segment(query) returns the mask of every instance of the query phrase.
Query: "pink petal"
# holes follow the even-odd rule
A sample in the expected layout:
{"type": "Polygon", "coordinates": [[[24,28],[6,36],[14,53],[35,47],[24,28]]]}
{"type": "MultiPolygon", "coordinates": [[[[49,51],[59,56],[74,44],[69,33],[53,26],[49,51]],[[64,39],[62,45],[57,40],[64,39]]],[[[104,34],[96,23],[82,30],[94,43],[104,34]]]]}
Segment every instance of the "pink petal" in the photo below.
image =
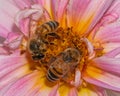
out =
{"type": "Polygon", "coordinates": [[[48,0],[46,1],[42,0],[38,0],[38,3],[46,9],[51,18],[58,21],[62,24],[63,23],[67,23],[65,22],[61,22],[64,21],[63,18],[66,13],[65,13],[67,6],[67,5],[69,1],[70,0],[48,0]]]}
{"type": "MultiPolygon", "coordinates": [[[[45,0],[37,0],[38,3],[43,6],[45,5],[45,0]]],[[[57,1],[58,0],[56,0],[56,1],[57,1]]]]}
{"type": "Polygon", "coordinates": [[[118,14],[117,14],[113,12],[108,12],[108,10],[106,14],[105,12],[105,14],[100,21],[101,22],[98,22],[93,30],[91,35],[93,35],[90,37],[94,38],[95,34],[96,34],[100,27],[105,27],[103,26],[110,24],[108,23],[113,23],[119,19],[119,18],[118,14]]]}
{"type": "MultiPolygon", "coordinates": [[[[100,10],[98,6],[95,6],[99,9],[97,11],[96,9],[96,14],[90,27],[88,31],[89,33],[89,30],[93,30],[91,29],[96,26],[97,23],[100,23],[98,22],[104,18],[101,17],[105,17],[104,16],[107,12],[114,2],[114,0],[109,0],[109,3],[108,0],[104,1],[102,1],[100,6],[100,10]]],[[[117,15],[113,14],[111,15],[115,16],[117,15]]],[[[111,19],[112,17],[115,21],[116,17],[115,20],[112,16],[111,19]]]]}
{"type": "MultiPolygon", "coordinates": [[[[58,6],[59,7],[58,5],[60,4],[58,3],[63,1],[55,0],[51,0],[52,13],[53,15],[54,20],[58,20],[57,17],[58,6]]],[[[66,0],[66,1],[67,1],[68,0],[66,0]]]]}
{"type": "Polygon", "coordinates": [[[4,38],[6,38],[9,32],[6,28],[1,25],[0,26],[0,36],[4,38]]]}
{"type": "Polygon", "coordinates": [[[82,84],[81,77],[81,73],[79,69],[76,69],[75,72],[75,80],[70,82],[71,84],[72,85],[76,87],[76,88],[80,86],[82,84]]]}
{"type": "Polygon", "coordinates": [[[38,78],[37,75],[39,74],[36,72],[34,72],[25,76],[20,79],[17,80],[8,90],[4,95],[5,96],[9,96],[11,93],[11,96],[25,96],[29,91],[30,90],[34,87],[36,82],[38,78]]]}
{"type": "Polygon", "coordinates": [[[79,69],[76,69],[75,76],[75,82],[76,84],[74,85],[78,86],[82,83],[81,80],[81,73],[79,69]]]}
{"type": "Polygon", "coordinates": [[[87,47],[89,55],[89,59],[92,59],[95,55],[93,46],[90,41],[86,38],[83,38],[80,40],[84,41],[87,47]]]}
{"type": "Polygon", "coordinates": [[[25,96],[41,96],[39,95],[40,91],[40,87],[35,87],[37,88],[33,88],[30,90],[29,91],[26,95],[25,93],[25,96]]]}
{"type": "Polygon", "coordinates": [[[0,71],[1,69],[0,74],[0,87],[1,89],[3,85],[4,86],[10,82],[15,80],[26,74],[28,70],[28,66],[26,65],[27,61],[26,62],[25,56],[19,56],[16,54],[12,54],[14,55],[3,56],[5,55],[0,56],[0,66],[1,64],[0,71]]]}
{"type": "Polygon", "coordinates": [[[109,14],[109,13],[113,14],[117,14],[119,18],[120,16],[120,1],[119,0],[115,0],[113,4],[112,4],[110,9],[109,9],[107,13],[109,14]]]}
{"type": "Polygon", "coordinates": [[[95,38],[94,38],[96,42],[106,43],[113,42],[120,42],[120,32],[119,32],[120,30],[120,26],[119,22],[115,22],[117,23],[110,24],[103,27],[96,33],[95,38]]]}
{"type": "Polygon", "coordinates": [[[120,47],[120,42],[111,42],[107,43],[101,44],[103,46],[104,50],[102,50],[106,53],[107,53],[111,51],[120,47]]]}
{"type": "Polygon", "coordinates": [[[0,26],[1,24],[3,28],[7,30],[9,31],[7,32],[12,32],[13,29],[16,29],[18,32],[18,30],[14,24],[14,17],[15,15],[19,10],[16,6],[12,4],[10,0],[1,0],[0,7],[0,14],[1,12],[0,19],[0,26]],[[6,7],[7,5],[7,9],[6,7]],[[3,6],[4,5],[6,6],[3,6]],[[9,9],[11,10],[8,10],[9,9]]]}
{"type": "MultiPolygon", "coordinates": [[[[57,20],[60,22],[62,22],[62,21],[64,14],[67,14],[65,12],[67,8],[66,8],[68,4],[69,0],[61,0],[61,2],[60,0],[58,4],[59,4],[57,11],[56,9],[57,20]]],[[[55,1],[54,0],[54,2],[55,2],[55,1]]]]}
{"type": "Polygon", "coordinates": [[[0,55],[9,55],[11,53],[8,49],[4,47],[0,47],[0,55]]]}
{"type": "Polygon", "coordinates": [[[1,69],[0,73],[0,77],[1,79],[4,75],[5,77],[5,74],[10,73],[8,72],[12,71],[17,68],[21,66],[22,66],[27,63],[27,59],[26,59],[25,55],[18,55],[14,53],[15,54],[7,55],[0,55],[0,71],[1,69]]]}
{"type": "MultiPolygon", "coordinates": [[[[48,13],[51,18],[49,19],[54,19],[53,14],[54,10],[53,12],[54,9],[52,9],[52,3],[51,5],[52,0],[37,0],[37,1],[40,5],[41,6],[45,8],[47,13],[47,15],[48,13]]],[[[57,0],[55,1],[58,2],[57,0]]]]}
{"type": "Polygon", "coordinates": [[[106,53],[105,56],[113,58],[112,57],[114,58],[118,56],[119,54],[120,56],[120,47],[116,48],[115,49],[111,51],[106,53]]]}
{"type": "Polygon", "coordinates": [[[20,11],[17,15],[15,19],[16,24],[25,35],[28,36],[29,28],[30,20],[31,19],[27,17],[31,17],[32,14],[32,18],[30,18],[35,20],[39,18],[40,18],[40,17],[43,13],[43,11],[40,6],[38,10],[38,6],[33,5],[31,9],[25,9],[20,11]]]}
{"type": "Polygon", "coordinates": [[[120,58],[116,58],[104,56],[100,57],[93,59],[94,63],[93,61],[93,65],[106,71],[118,73],[120,74],[120,58]]]}
{"type": "Polygon", "coordinates": [[[14,2],[20,9],[29,8],[32,2],[29,0],[23,0],[25,1],[19,0],[13,0],[14,2]]]}
{"type": "Polygon", "coordinates": [[[97,68],[90,66],[88,66],[84,73],[83,78],[84,80],[92,84],[96,84],[95,85],[110,89],[118,91],[120,91],[120,82],[119,84],[120,80],[120,77],[118,76],[116,76],[107,72],[101,70],[97,68]]]}
{"type": "Polygon", "coordinates": [[[55,86],[54,87],[49,94],[49,96],[59,96],[58,91],[59,84],[58,86],[58,84],[55,86]]]}
{"type": "Polygon", "coordinates": [[[81,34],[85,32],[88,33],[95,25],[101,18],[113,2],[115,0],[109,0],[109,3],[108,0],[98,0],[100,1],[92,0],[93,1],[88,0],[84,1],[86,0],[80,0],[82,1],[76,0],[71,0],[69,5],[68,8],[68,25],[71,26],[75,26],[74,29],[76,31],[81,32],[81,34]]]}
{"type": "Polygon", "coordinates": [[[9,71],[9,73],[6,72],[5,76],[1,77],[0,80],[0,89],[12,82],[15,81],[29,72],[28,70],[28,66],[24,65],[25,66],[20,66],[20,67],[13,70],[9,71]]]}
{"type": "Polygon", "coordinates": [[[4,43],[3,45],[8,48],[13,50],[17,49],[20,45],[22,41],[23,35],[19,34],[14,32],[15,33],[11,32],[10,32],[7,37],[7,38],[4,43]]]}
{"type": "MultiPolygon", "coordinates": [[[[97,93],[98,95],[99,96],[108,96],[105,89],[104,88],[93,85],[90,84],[90,89],[97,93]]],[[[89,86],[89,85],[88,84],[88,86],[89,86]]]]}
{"type": "Polygon", "coordinates": [[[38,12],[36,12],[36,13],[32,15],[32,19],[35,20],[39,20],[40,18],[43,14],[43,7],[37,4],[31,5],[31,8],[34,9],[38,10],[38,12]]]}
{"type": "Polygon", "coordinates": [[[12,83],[11,81],[8,85],[7,83],[5,87],[4,85],[0,90],[0,96],[3,96],[7,90],[11,87],[14,82],[13,80],[12,83]]]}
{"type": "Polygon", "coordinates": [[[77,91],[77,89],[75,88],[71,88],[69,93],[68,96],[78,96],[77,91]]]}

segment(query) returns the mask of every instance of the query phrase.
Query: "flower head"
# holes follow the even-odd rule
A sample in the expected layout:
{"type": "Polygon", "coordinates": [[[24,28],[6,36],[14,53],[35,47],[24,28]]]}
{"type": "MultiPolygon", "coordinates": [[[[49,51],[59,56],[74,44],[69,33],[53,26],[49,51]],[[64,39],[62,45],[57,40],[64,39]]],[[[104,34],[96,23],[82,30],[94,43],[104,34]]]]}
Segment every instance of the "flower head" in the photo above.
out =
{"type": "Polygon", "coordinates": [[[3,13],[0,17],[1,22],[0,27],[1,32],[0,33],[1,40],[0,53],[0,86],[0,96],[9,96],[10,93],[13,96],[63,96],[83,96],[87,95],[94,96],[106,96],[105,88],[117,91],[120,91],[120,83],[119,85],[120,77],[119,78],[120,70],[120,58],[119,60],[120,48],[119,44],[120,42],[120,28],[119,19],[120,13],[119,6],[120,2],[117,0],[67,0],[23,0],[25,1],[17,0],[3,0],[2,2],[8,6],[8,7],[0,5],[0,9],[1,13],[3,13]]]}

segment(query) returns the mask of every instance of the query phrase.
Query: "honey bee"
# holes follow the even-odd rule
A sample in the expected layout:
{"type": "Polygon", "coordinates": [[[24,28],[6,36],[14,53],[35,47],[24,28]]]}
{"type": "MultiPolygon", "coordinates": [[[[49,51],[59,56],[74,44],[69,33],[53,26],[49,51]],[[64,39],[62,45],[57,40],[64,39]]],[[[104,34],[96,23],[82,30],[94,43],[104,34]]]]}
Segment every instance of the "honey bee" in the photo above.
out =
{"type": "Polygon", "coordinates": [[[32,56],[32,59],[36,61],[37,59],[38,61],[45,57],[45,53],[47,49],[47,44],[52,44],[52,40],[55,38],[59,38],[60,37],[56,34],[58,33],[55,33],[55,30],[58,28],[59,24],[57,21],[51,21],[47,22],[39,26],[37,26],[36,31],[32,37],[31,35],[32,39],[31,37],[28,44],[29,53],[30,52],[32,56]]]}
{"type": "Polygon", "coordinates": [[[82,54],[75,48],[68,48],[66,49],[57,56],[56,57],[51,63],[50,61],[50,66],[49,66],[46,77],[47,77],[48,81],[53,82],[55,82],[62,79],[66,78],[67,74],[69,74],[69,72],[73,72],[71,71],[75,70],[76,67],[79,63],[81,59],[82,54]]]}

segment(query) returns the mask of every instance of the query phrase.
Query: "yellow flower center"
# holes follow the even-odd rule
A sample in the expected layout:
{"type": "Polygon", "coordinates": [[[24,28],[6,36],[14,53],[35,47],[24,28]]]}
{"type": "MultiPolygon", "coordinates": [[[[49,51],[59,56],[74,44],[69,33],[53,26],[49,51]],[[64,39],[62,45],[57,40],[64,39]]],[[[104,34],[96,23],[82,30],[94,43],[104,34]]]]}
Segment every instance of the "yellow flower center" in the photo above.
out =
{"type": "MultiPolygon", "coordinates": [[[[85,37],[79,35],[78,32],[74,32],[73,28],[72,27],[64,28],[60,27],[62,26],[57,27],[54,31],[51,27],[50,29],[48,28],[52,26],[50,24],[49,26],[47,25],[48,21],[45,25],[40,25],[38,21],[38,24],[34,34],[30,39],[28,43],[28,48],[27,53],[28,60],[30,61],[29,66],[30,64],[30,69],[35,70],[41,70],[42,68],[43,73],[47,74],[46,76],[51,79],[51,81],[69,82],[75,78],[75,70],[76,68],[80,70],[81,74],[82,72],[86,66],[86,65],[89,60],[89,53],[88,46],[84,40],[83,40],[85,37]],[[62,52],[63,54],[65,50],[69,48],[73,48],[79,51],[80,56],[81,55],[79,63],[71,70],[71,68],[69,68],[72,64],[72,61],[69,62],[70,64],[71,65],[68,67],[67,65],[66,63],[61,56],[59,56],[62,52]],[[71,72],[70,76],[67,77],[70,77],[64,80],[65,75],[67,75],[64,73],[68,73],[68,75],[69,75],[68,69],[68,68],[71,72]],[[57,64],[53,64],[53,63],[56,59],[57,64]],[[37,61],[35,56],[37,56],[37,61]],[[59,61],[61,62],[57,62],[57,60],[59,61]],[[66,65],[64,65],[64,61],[65,63],[66,65]],[[50,70],[48,69],[53,68],[50,70]],[[60,59],[60,60],[57,59],[61,58],[60,59]],[[40,27],[42,26],[42,28],[40,27]],[[31,51],[32,49],[32,53],[31,51]],[[64,68],[65,70],[63,70],[64,68]],[[63,61],[60,61],[61,60],[63,61]],[[69,81],[66,81],[67,80],[69,81]]],[[[101,48],[100,50],[96,50],[96,56],[100,56],[101,54],[101,48]]],[[[72,55],[74,55],[71,53],[66,57],[70,60],[72,55]],[[69,55],[71,54],[72,54],[70,57],[69,55]]],[[[48,79],[47,81],[47,83],[51,84],[48,79]]],[[[76,58],[78,58],[77,56],[76,58]]]]}

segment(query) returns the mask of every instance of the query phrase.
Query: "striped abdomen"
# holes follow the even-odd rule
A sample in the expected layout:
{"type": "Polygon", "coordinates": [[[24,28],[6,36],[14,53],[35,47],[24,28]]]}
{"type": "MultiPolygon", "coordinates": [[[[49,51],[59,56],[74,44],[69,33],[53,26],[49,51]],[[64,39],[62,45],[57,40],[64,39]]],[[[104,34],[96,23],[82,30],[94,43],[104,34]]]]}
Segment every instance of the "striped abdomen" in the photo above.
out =
{"type": "Polygon", "coordinates": [[[42,33],[43,34],[47,32],[51,32],[57,29],[59,25],[60,24],[56,21],[50,21],[48,22],[47,22],[37,27],[36,32],[37,34],[42,33]]]}
{"type": "Polygon", "coordinates": [[[47,79],[52,82],[54,82],[59,80],[61,80],[59,79],[63,77],[63,73],[59,72],[58,70],[53,67],[51,69],[50,67],[47,73],[47,79]]]}

